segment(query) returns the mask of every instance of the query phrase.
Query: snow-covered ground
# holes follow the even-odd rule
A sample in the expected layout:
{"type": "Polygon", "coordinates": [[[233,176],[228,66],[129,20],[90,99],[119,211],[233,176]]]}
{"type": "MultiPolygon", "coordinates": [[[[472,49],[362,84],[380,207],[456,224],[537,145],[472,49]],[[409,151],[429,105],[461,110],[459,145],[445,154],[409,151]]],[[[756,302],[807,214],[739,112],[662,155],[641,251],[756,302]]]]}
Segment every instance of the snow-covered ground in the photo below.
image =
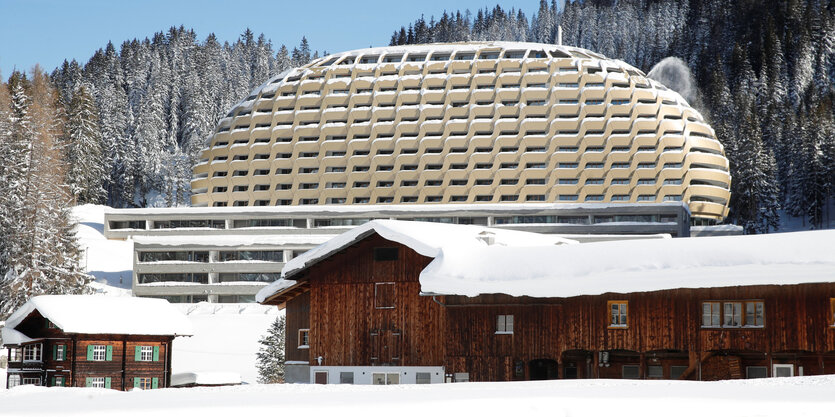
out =
{"type": "Polygon", "coordinates": [[[325,385],[263,385],[210,388],[188,388],[130,392],[126,393],[103,389],[22,387],[0,392],[0,413],[4,416],[66,415],[102,416],[107,415],[202,416],[253,415],[367,416],[378,415],[419,416],[444,415],[517,416],[612,416],[625,417],[671,416],[831,416],[835,407],[835,376],[825,376],[713,382],[602,380],[564,380],[560,381],[379,386],[325,385]]]}
{"type": "Polygon", "coordinates": [[[172,364],[174,373],[195,372],[232,372],[240,374],[243,381],[252,384],[256,383],[257,373],[255,366],[259,338],[266,333],[269,326],[277,318],[279,311],[275,306],[263,306],[256,304],[217,304],[201,303],[199,304],[177,304],[180,310],[190,318],[194,331],[194,337],[177,337],[174,342],[172,364]]]}

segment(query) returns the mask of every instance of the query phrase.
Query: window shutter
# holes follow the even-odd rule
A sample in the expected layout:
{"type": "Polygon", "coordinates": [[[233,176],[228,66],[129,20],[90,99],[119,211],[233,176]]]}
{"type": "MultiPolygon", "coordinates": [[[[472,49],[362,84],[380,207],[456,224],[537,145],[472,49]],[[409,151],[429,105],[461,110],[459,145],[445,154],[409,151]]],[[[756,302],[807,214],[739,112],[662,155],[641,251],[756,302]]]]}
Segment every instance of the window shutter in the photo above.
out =
{"type": "Polygon", "coordinates": [[[57,377],[53,376],[52,375],[51,380],[50,386],[56,386],[56,378],[57,377]]]}
{"type": "Polygon", "coordinates": [[[153,349],[153,361],[159,361],[159,357],[160,347],[158,346],[154,346],[153,349]]]}
{"type": "Polygon", "coordinates": [[[154,377],[153,379],[152,377],[152,389],[157,389],[158,387],[158,378],[154,377]]]}
{"type": "MultiPolygon", "coordinates": [[[[93,359],[94,346],[92,345],[88,345],[87,348],[87,360],[92,361],[93,359]]],[[[88,381],[89,383],[89,379],[88,377],[88,381]]]]}
{"type": "Polygon", "coordinates": [[[111,387],[111,377],[106,377],[105,380],[105,388],[110,389],[111,387]]]}
{"type": "Polygon", "coordinates": [[[52,348],[52,358],[53,360],[57,360],[57,353],[58,345],[53,345],[52,348]]]}
{"type": "Polygon", "coordinates": [[[91,387],[92,385],[92,383],[91,378],[87,377],[85,381],[85,386],[87,387],[91,387]]]}
{"type": "Polygon", "coordinates": [[[135,349],[135,361],[140,361],[141,359],[141,346],[136,346],[135,349]]]}
{"type": "Polygon", "coordinates": [[[109,346],[106,346],[106,360],[108,361],[112,361],[113,348],[111,345],[107,345],[109,346]]]}
{"type": "Polygon", "coordinates": [[[136,377],[134,377],[133,380],[133,387],[135,388],[139,388],[140,384],[140,378],[136,377]]]}

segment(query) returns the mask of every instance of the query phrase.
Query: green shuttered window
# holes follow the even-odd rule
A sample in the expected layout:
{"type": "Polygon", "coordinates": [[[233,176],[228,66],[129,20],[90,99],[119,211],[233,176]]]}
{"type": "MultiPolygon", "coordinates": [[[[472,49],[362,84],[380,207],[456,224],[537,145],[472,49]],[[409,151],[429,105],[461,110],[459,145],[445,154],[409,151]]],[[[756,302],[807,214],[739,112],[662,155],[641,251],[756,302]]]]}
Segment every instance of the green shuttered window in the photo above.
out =
{"type": "Polygon", "coordinates": [[[136,346],[134,353],[135,357],[135,361],[159,361],[160,346],[136,346]]]}

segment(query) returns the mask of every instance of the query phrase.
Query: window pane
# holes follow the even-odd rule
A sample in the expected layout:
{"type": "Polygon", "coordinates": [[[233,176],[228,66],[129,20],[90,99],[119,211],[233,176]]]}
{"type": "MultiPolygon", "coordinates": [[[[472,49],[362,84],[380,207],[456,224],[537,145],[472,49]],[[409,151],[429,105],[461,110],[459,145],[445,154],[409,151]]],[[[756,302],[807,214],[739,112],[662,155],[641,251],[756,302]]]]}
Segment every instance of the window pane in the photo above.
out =
{"type": "Polygon", "coordinates": [[[712,302],[714,303],[709,303],[711,304],[712,314],[712,325],[718,328],[721,324],[721,316],[720,303],[716,302],[712,302]]]}
{"type": "Polygon", "coordinates": [[[711,304],[709,303],[703,303],[703,321],[702,325],[703,327],[707,327],[712,326],[712,317],[711,304]]]}
{"type": "Polygon", "coordinates": [[[741,326],[742,322],[742,303],[733,303],[734,313],[734,326],[741,326]]]}
{"type": "Polygon", "coordinates": [[[619,315],[618,308],[617,304],[612,304],[611,307],[611,324],[613,325],[617,325],[618,323],[619,315]]]}
{"type": "Polygon", "coordinates": [[[621,312],[621,319],[619,324],[624,326],[627,325],[627,304],[623,303],[625,304],[620,304],[621,312]]]}
{"type": "Polygon", "coordinates": [[[390,373],[386,375],[386,384],[389,385],[394,385],[399,384],[399,374],[397,373],[390,373]]]}
{"type": "Polygon", "coordinates": [[[651,378],[663,378],[663,367],[659,365],[651,365],[647,367],[648,373],[647,377],[651,378]]]}
{"type": "Polygon", "coordinates": [[[511,333],[513,332],[514,320],[513,315],[506,315],[505,318],[505,331],[511,333]]]}
{"type": "Polygon", "coordinates": [[[756,302],[755,305],[755,312],[756,320],[755,324],[758,326],[764,326],[764,303],[762,302],[756,302]]]}

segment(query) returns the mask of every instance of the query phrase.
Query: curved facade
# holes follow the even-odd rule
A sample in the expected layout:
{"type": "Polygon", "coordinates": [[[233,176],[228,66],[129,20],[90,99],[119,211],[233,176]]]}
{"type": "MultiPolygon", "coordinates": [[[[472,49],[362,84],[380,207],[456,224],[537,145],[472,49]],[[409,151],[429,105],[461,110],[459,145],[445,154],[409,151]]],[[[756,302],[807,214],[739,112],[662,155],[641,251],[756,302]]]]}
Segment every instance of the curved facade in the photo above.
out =
{"type": "Polygon", "coordinates": [[[727,214],[731,180],[723,148],[700,114],[680,96],[625,63],[582,49],[544,44],[489,42],[402,46],[365,49],[331,55],[283,73],[258,88],[222,120],[194,170],[192,205],[199,206],[317,205],[554,202],[591,203],[685,201],[694,217],[721,221],[727,214]]]}

